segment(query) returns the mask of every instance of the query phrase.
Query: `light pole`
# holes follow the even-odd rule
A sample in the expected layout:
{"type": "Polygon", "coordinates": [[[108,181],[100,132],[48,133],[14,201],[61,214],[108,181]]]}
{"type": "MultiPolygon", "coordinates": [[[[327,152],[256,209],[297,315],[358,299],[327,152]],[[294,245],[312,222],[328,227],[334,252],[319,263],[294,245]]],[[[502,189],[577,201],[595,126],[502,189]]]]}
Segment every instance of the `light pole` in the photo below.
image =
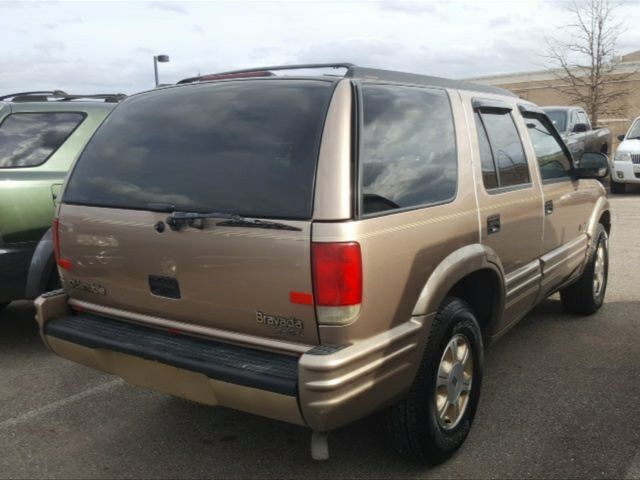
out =
{"type": "Polygon", "coordinates": [[[155,87],[156,85],[156,88],[159,84],[158,71],[158,65],[157,67],[158,62],[162,63],[166,63],[169,62],[169,56],[167,55],[156,55],[153,57],[154,61],[155,87]]]}

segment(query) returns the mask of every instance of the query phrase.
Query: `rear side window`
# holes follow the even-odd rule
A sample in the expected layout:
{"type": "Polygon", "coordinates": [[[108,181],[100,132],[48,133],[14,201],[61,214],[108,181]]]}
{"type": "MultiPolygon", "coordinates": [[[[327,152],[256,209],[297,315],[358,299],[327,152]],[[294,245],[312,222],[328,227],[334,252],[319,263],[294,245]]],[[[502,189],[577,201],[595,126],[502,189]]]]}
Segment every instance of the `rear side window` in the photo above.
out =
{"type": "Polygon", "coordinates": [[[68,203],[119,208],[144,209],[156,208],[153,204],[163,204],[182,211],[233,213],[258,217],[306,219],[311,217],[316,165],[324,119],[333,88],[333,81],[288,80],[251,80],[194,85],[160,90],[132,97],[120,104],[98,130],[80,157],[69,180],[64,199],[68,203]]]}
{"type": "Polygon", "coordinates": [[[530,177],[527,162],[522,144],[512,117],[508,111],[486,111],[476,115],[476,127],[480,149],[484,183],[486,190],[530,184],[530,177]],[[491,148],[486,148],[487,143],[491,148]]]}
{"type": "Polygon", "coordinates": [[[362,213],[366,215],[386,211],[440,203],[452,200],[456,194],[457,180],[457,158],[453,118],[447,94],[443,90],[382,85],[363,85],[362,90],[362,141],[360,155],[361,199],[362,213]]]}
{"type": "Polygon", "coordinates": [[[42,164],[60,147],[83,120],[86,115],[76,112],[45,112],[43,113],[15,113],[7,116],[0,125],[0,168],[34,167],[42,164]]]}

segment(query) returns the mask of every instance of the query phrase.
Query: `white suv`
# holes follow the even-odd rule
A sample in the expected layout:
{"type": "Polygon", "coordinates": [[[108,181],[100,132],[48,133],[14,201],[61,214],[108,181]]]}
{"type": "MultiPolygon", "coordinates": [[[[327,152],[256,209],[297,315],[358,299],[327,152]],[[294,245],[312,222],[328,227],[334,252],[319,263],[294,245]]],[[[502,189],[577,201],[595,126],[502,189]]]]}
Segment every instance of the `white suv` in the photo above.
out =
{"type": "Polygon", "coordinates": [[[621,135],[618,137],[621,142],[614,156],[611,168],[611,191],[614,193],[624,193],[627,184],[640,184],[640,117],[637,117],[625,135],[621,135]]]}

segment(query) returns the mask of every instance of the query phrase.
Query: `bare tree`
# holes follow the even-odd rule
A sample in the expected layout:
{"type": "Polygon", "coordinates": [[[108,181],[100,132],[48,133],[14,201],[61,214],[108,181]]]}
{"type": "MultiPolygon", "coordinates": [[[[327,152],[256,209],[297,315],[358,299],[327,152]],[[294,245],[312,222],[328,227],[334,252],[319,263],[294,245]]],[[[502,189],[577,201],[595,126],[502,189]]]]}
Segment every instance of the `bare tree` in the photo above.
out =
{"type": "Polygon", "coordinates": [[[614,102],[629,93],[621,82],[636,72],[624,73],[619,71],[620,58],[616,51],[616,41],[624,29],[623,24],[616,19],[614,13],[616,6],[609,0],[574,0],[568,8],[573,17],[572,22],[562,27],[564,40],[557,38],[547,38],[547,48],[545,56],[552,67],[557,80],[548,86],[566,95],[569,101],[584,106],[593,122],[596,126],[601,115],[615,113],[614,102]]]}

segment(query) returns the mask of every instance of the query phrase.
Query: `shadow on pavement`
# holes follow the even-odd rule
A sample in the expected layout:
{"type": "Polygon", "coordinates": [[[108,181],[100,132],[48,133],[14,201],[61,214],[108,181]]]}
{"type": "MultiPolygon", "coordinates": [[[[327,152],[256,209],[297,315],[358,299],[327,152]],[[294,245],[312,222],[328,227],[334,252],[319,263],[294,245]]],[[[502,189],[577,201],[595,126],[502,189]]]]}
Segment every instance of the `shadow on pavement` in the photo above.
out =
{"type": "Polygon", "coordinates": [[[32,302],[24,301],[17,302],[13,302],[0,311],[0,346],[6,354],[6,348],[19,348],[32,347],[36,345],[43,345],[39,336],[37,324],[35,320],[35,311],[32,302]]]}

